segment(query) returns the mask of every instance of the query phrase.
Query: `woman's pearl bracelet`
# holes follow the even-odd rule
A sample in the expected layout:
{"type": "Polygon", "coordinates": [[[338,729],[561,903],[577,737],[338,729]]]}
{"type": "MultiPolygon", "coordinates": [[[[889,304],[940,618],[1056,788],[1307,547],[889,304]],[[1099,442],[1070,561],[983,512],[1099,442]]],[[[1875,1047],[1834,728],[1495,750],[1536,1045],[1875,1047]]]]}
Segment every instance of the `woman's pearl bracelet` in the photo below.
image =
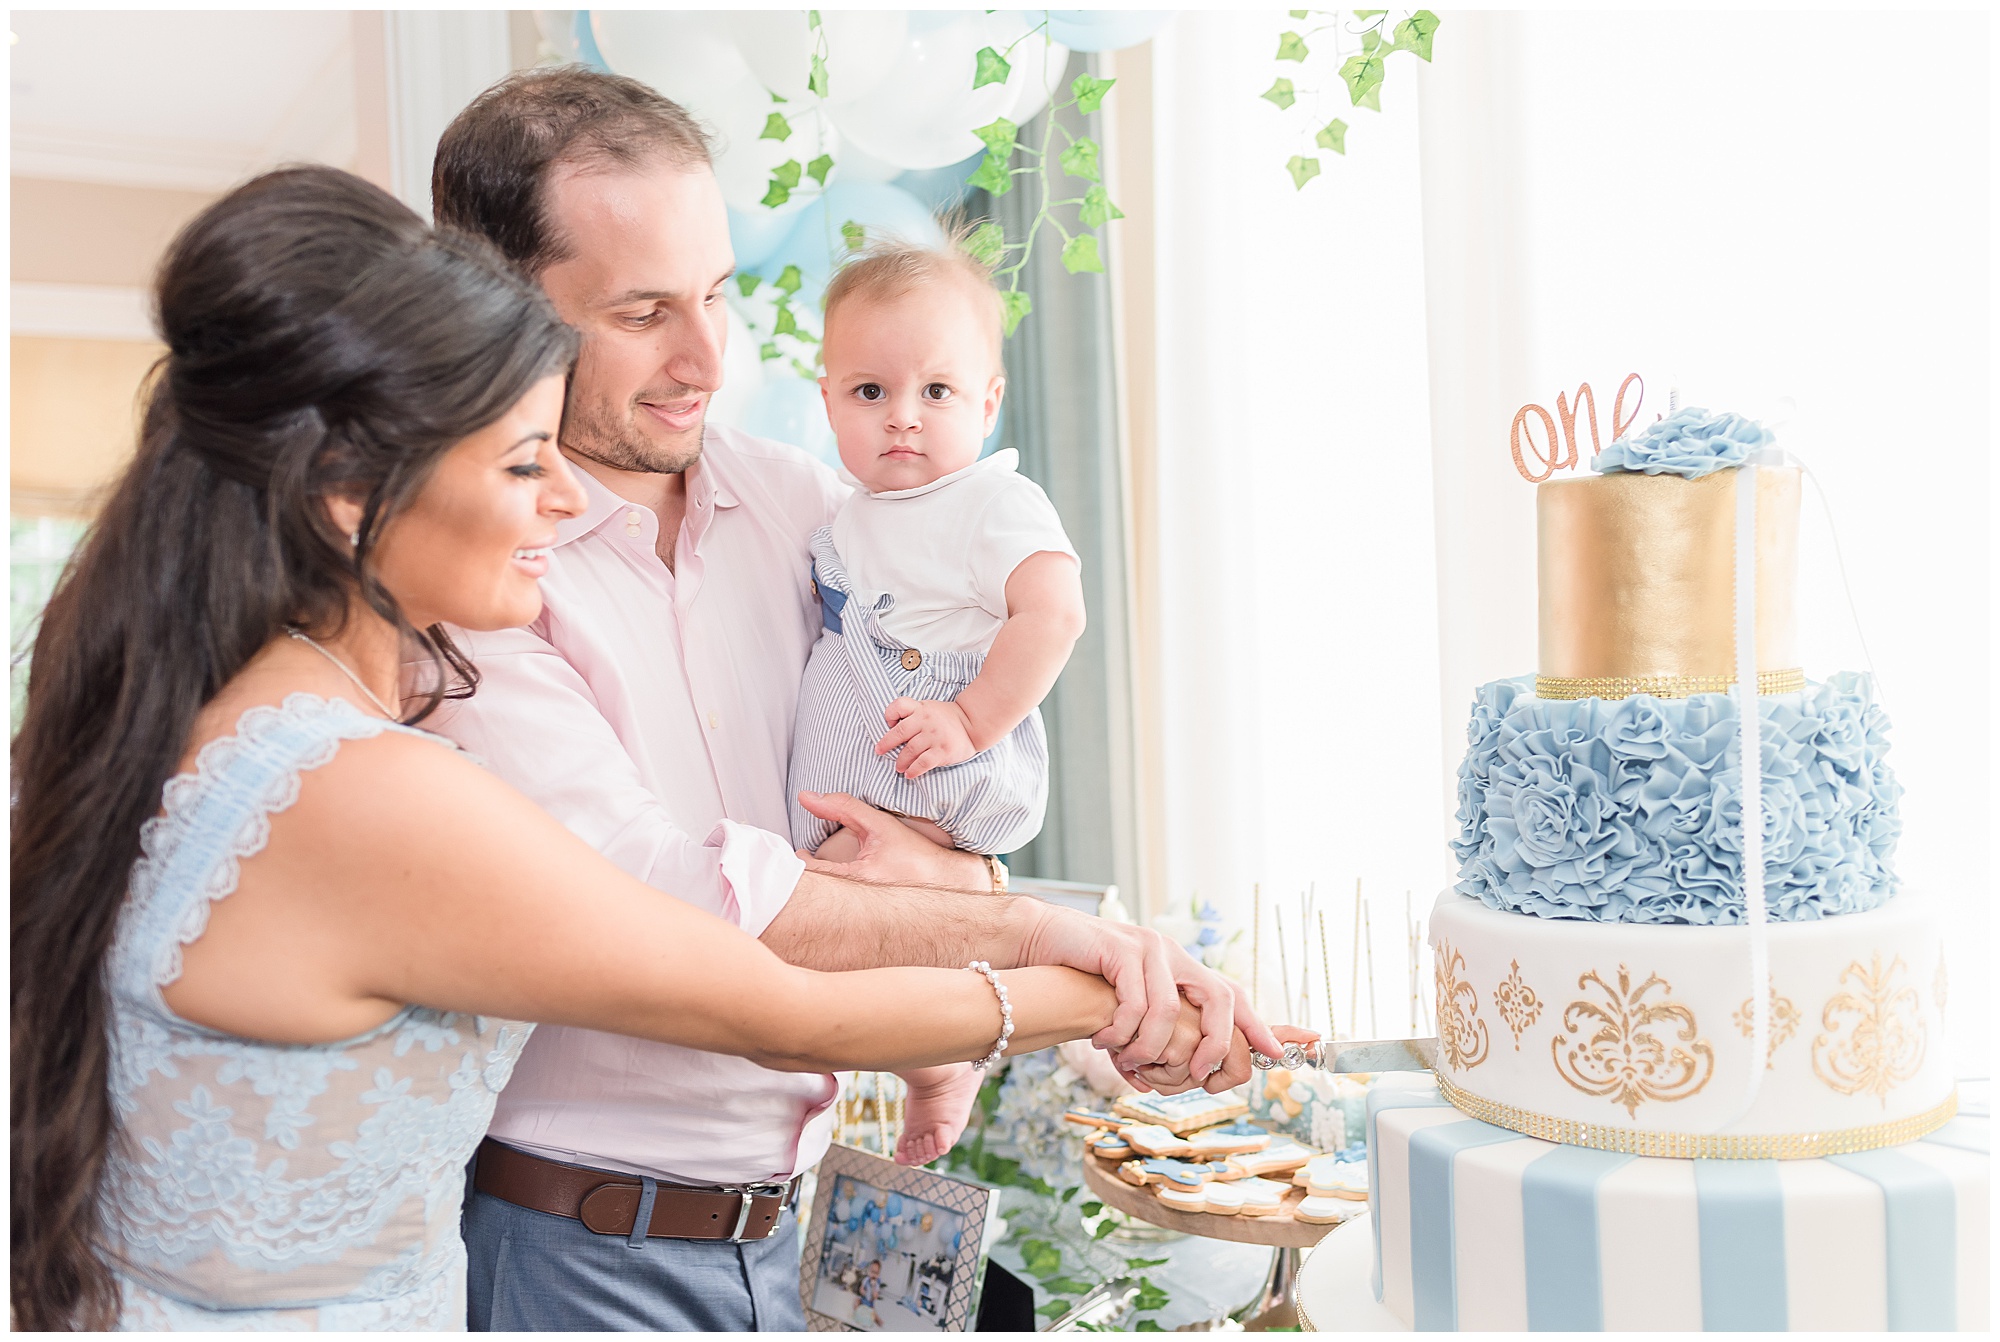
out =
{"type": "Polygon", "coordinates": [[[989,963],[984,961],[973,961],[966,967],[972,971],[983,974],[997,995],[1001,1007],[1002,1025],[998,1039],[986,1057],[973,1063],[975,1069],[985,1069],[998,1061],[1005,1052],[1015,1027],[1012,1017],[1012,1009],[1007,989],[989,963]]]}

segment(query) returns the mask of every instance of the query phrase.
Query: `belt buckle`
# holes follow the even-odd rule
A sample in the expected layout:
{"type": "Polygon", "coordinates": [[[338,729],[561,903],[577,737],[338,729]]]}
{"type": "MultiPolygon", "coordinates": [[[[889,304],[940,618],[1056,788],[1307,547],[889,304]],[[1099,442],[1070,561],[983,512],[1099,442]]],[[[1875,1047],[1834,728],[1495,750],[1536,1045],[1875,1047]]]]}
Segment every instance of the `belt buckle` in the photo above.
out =
{"type": "MultiPolygon", "coordinates": [[[[773,1196],[781,1199],[789,1184],[785,1182],[726,1187],[721,1191],[738,1195],[742,1201],[735,1226],[726,1242],[737,1243],[752,1242],[744,1240],[744,1232],[747,1227],[755,1198],[759,1196],[773,1196]]],[[[776,1233],[782,1218],[783,1209],[781,1204],[779,1215],[773,1219],[771,1226],[759,1239],[768,1238],[776,1233]]]]}

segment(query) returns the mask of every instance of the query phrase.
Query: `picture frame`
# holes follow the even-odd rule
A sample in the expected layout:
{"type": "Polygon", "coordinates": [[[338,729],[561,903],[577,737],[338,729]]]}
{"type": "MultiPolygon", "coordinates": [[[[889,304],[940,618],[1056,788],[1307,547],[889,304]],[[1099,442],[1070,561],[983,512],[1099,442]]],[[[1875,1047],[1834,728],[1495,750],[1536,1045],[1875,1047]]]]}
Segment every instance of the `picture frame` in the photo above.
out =
{"type": "Polygon", "coordinates": [[[801,1256],[801,1289],[809,1331],[972,1331],[977,1315],[988,1250],[995,1225],[995,1189],[921,1168],[908,1167],[859,1149],[835,1144],[821,1162],[801,1256]]]}

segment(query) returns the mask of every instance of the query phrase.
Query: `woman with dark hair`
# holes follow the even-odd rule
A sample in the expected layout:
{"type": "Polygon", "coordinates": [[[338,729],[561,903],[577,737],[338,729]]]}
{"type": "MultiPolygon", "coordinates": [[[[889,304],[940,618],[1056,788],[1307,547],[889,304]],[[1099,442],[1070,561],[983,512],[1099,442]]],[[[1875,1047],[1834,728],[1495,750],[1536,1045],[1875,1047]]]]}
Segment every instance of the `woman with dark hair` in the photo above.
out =
{"type": "MultiPolygon", "coordinates": [[[[157,282],[160,328],[170,350],[151,383],[138,453],[46,610],[13,761],[12,1295],[18,1327],[463,1327],[462,1172],[529,1028],[514,1021],[555,1021],[735,1054],[794,1071],[921,1066],[997,1053],[996,1038],[1030,1048],[1099,1031],[1114,1013],[1110,986],[1073,970],[887,969],[828,975],[788,966],[743,932],[628,878],[536,808],[415,723],[475,678],[438,626],[496,629],[532,621],[556,523],[578,511],[581,496],[554,444],[574,340],[538,291],[478,241],[433,232],[388,195],[342,172],[297,168],[257,178],[208,209],[173,243],[157,282]],[[396,710],[400,666],[412,657],[437,673],[408,719],[396,710]]],[[[1199,1034],[1198,1012],[1183,1006],[1181,1035],[1199,1034]]]]}

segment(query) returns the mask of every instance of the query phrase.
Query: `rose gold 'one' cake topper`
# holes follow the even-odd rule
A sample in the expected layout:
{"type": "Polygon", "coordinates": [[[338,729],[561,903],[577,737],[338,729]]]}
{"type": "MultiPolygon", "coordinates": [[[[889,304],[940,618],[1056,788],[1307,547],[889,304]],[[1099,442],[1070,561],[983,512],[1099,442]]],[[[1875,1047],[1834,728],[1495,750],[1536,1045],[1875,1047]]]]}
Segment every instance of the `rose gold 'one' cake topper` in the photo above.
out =
{"type": "MultiPolygon", "coordinates": [[[[1573,404],[1560,391],[1557,396],[1555,418],[1540,404],[1530,403],[1522,406],[1513,419],[1510,436],[1513,461],[1521,476],[1532,484],[1547,480],[1556,471],[1579,464],[1576,429],[1579,412],[1586,411],[1594,458],[1602,448],[1595,398],[1589,383],[1580,384],[1573,404]],[[1540,420],[1546,451],[1535,441],[1533,418],[1540,420]],[[1528,464],[1530,456],[1541,470],[1538,475],[1528,464]],[[1560,442],[1558,436],[1558,418],[1560,422],[1560,442]]],[[[1636,372],[1626,375],[1615,396],[1612,413],[1614,441],[1623,436],[1637,418],[1644,395],[1644,380],[1636,372]],[[1635,382],[1639,389],[1629,417],[1624,412],[1625,398],[1635,382]]]]}

